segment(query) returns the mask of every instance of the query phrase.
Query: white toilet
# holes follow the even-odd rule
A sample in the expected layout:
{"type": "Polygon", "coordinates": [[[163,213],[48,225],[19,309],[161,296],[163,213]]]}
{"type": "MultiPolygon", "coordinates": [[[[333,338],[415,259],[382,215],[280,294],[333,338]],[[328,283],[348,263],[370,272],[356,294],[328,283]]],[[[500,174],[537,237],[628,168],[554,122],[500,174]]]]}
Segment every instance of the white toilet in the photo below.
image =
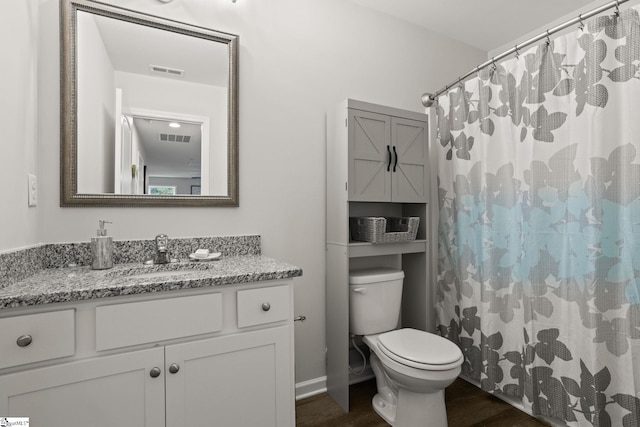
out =
{"type": "Polygon", "coordinates": [[[351,271],[349,276],[350,304],[350,334],[363,335],[363,340],[371,350],[370,362],[376,378],[378,392],[373,399],[374,410],[390,425],[400,427],[447,427],[447,421],[443,390],[452,383],[459,374],[463,358],[461,350],[447,339],[427,332],[406,328],[397,330],[401,304],[404,273],[399,270],[380,268],[351,271]]]}

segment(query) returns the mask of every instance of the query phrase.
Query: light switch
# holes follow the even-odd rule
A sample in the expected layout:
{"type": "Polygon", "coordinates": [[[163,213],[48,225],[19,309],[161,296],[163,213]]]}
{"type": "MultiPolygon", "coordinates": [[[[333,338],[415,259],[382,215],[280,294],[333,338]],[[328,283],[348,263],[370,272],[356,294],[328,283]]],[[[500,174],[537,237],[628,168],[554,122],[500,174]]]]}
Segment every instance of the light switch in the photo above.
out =
{"type": "Polygon", "coordinates": [[[37,206],[37,179],[36,175],[28,174],[28,206],[31,207],[37,206]]]}

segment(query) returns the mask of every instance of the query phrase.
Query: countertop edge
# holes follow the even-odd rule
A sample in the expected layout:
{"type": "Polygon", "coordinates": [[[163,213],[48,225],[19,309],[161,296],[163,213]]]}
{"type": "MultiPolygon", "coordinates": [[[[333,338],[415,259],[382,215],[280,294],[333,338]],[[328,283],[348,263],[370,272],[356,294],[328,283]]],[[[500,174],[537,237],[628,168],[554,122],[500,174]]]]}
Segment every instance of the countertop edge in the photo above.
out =
{"type": "MultiPolygon", "coordinates": [[[[106,271],[101,281],[96,285],[90,286],[80,280],[76,280],[76,286],[64,286],[65,283],[57,283],[49,289],[45,283],[41,287],[33,286],[24,292],[14,291],[14,295],[4,295],[0,289],[0,313],[5,309],[41,306],[46,304],[79,302],[120,296],[152,294],[185,289],[199,289],[275,280],[283,280],[302,276],[302,269],[292,265],[263,256],[228,258],[225,268],[234,269],[234,261],[238,263],[237,270],[231,273],[219,272],[215,268],[203,270],[188,271],[183,274],[164,277],[146,278],[129,278],[125,276],[109,276],[110,272],[106,271]],[[253,263],[257,267],[253,272],[249,269],[253,263]]],[[[94,280],[99,273],[86,274],[87,280],[94,280]]],[[[14,287],[19,288],[21,283],[17,282],[14,287]]],[[[63,278],[56,278],[57,282],[62,282],[63,278]]],[[[56,272],[60,275],[60,268],[56,272]]]]}

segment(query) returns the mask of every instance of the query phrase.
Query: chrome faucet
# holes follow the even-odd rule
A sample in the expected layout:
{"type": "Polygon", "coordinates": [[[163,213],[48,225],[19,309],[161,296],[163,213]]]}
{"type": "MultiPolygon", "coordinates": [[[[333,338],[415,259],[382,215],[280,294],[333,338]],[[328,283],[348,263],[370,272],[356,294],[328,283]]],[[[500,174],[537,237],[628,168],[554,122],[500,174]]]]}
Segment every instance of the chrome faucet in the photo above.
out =
{"type": "Polygon", "coordinates": [[[168,247],[168,236],[165,234],[160,234],[155,237],[156,249],[156,255],[154,261],[155,264],[166,264],[170,262],[168,247]]]}

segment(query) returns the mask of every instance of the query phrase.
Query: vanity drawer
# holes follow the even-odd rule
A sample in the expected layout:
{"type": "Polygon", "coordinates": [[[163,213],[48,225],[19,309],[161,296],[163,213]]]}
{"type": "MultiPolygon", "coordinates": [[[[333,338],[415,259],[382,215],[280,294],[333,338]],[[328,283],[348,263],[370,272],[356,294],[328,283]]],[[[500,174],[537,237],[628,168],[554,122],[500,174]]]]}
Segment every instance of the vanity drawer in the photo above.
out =
{"type": "Polygon", "coordinates": [[[15,366],[73,355],[75,351],[75,311],[72,309],[59,311],[10,317],[0,319],[0,369],[15,366]]]}
{"type": "Polygon", "coordinates": [[[179,338],[221,331],[223,327],[222,298],[221,293],[172,298],[149,301],[101,306],[96,308],[96,347],[98,351],[179,338]]]}
{"type": "Polygon", "coordinates": [[[289,288],[287,285],[238,291],[237,300],[238,327],[241,328],[285,320],[289,318],[290,314],[290,301],[289,288]]]}

